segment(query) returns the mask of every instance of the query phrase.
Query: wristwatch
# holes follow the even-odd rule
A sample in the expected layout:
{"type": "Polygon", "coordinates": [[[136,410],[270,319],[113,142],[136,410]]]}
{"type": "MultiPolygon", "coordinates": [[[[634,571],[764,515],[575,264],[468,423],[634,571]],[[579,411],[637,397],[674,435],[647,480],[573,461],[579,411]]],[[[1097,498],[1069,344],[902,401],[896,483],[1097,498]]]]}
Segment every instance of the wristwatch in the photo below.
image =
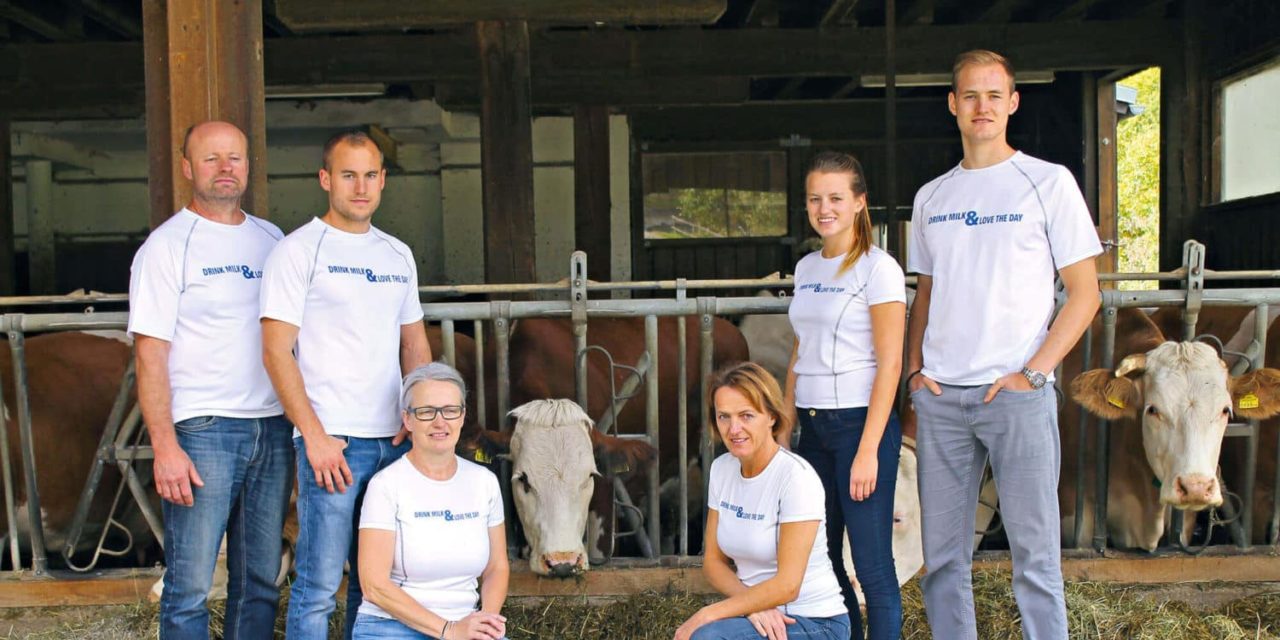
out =
{"type": "Polygon", "coordinates": [[[1022,375],[1027,379],[1033,389],[1037,390],[1043,388],[1047,381],[1047,374],[1039,371],[1033,370],[1025,366],[1021,371],[1022,375]]]}

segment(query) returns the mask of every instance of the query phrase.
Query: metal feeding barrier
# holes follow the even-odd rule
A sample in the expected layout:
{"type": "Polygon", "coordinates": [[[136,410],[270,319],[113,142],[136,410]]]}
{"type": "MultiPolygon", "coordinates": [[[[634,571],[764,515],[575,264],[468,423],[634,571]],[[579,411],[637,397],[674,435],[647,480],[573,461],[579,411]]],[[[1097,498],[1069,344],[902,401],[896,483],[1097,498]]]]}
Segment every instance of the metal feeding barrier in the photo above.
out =
{"type": "MultiPolygon", "coordinates": [[[[434,298],[467,295],[509,296],[556,295],[559,299],[423,303],[426,320],[440,323],[443,345],[442,360],[457,363],[455,338],[459,323],[469,323],[476,349],[475,412],[479,423],[508,431],[507,414],[511,408],[510,341],[516,321],[537,317],[570,318],[576,349],[574,381],[578,403],[586,407],[587,389],[586,358],[602,347],[590,344],[590,318],[638,318],[644,324],[644,355],[636,363],[615,363],[619,369],[630,369],[620,387],[611,381],[609,406],[596,419],[597,429],[616,432],[616,417],[628,399],[644,398],[645,433],[620,435],[642,439],[658,450],[660,429],[677,429],[679,501],[676,512],[677,556],[690,556],[688,506],[690,481],[687,464],[692,454],[700,458],[704,494],[713,454],[711,435],[703,430],[695,453],[688,450],[689,419],[688,375],[698,376],[703,392],[713,361],[714,317],[787,313],[789,298],[723,297],[696,294],[716,289],[790,289],[790,278],[597,283],[586,280],[586,254],[572,255],[568,280],[549,284],[421,286],[421,294],[434,298]],[[659,317],[695,318],[699,342],[696,363],[689,362],[686,322],[675,322],[677,398],[660,398],[657,378],[659,341],[673,339],[658,332],[659,317]],[[657,299],[613,299],[611,292],[669,291],[674,297],[657,299]],[[659,425],[659,409],[664,401],[678,404],[676,425],[659,425]],[[485,341],[492,340],[495,388],[486,388],[485,341]],[[497,416],[486,415],[488,395],[494,395],[497,416]]],[[[1147,280],[1183,283],[1182,290],[1102,291],[1102,353],[1098,367],[1114,367],[1117,309],[1132,307],[1181,306],[1184,311],[1185,337],[1191,338],[1201,308],[1214,305],[1251,306],[1257,310],[1253,341],[1246,350],[1244,368],[1262,367],[1268,305],[1280,303],[1280,288],[1204,289],[1207,280],[1280,279],[1280,271],[1212,272],[1203,269],[1203,246],[1188,241],[1183,268],[1172,272],[1147,274],[1102,274],[1100,281],[1147,280]]],[[[90,528],[87,519],[104,475],[111,466],[122,474],[123,483],[114,496],[112,515],[127,488],[161,544],[163,529],[149,501],[149,490],[134,464],[152,457],[131,391],[134,377],[129,367],[103,433],[62,552],[68,565],[78,570],[92,569],[102,555],[118,555],[128,550],[105,548],[106,529],[97,529],[97,545],[86,565],[73,563],[79,540],[90,528]]],[[[21,468],[27,492],[31,569],[38,576],[48,572],[35,461],[24,344],[27,333],[78,330],[122,330],[128,318],[125,312],[11,314],[0,315],[0,331],[7,333],[12,357],[21,468]]],[[[652,558],[660,552],[659,464],[653,464],[644,478],[649,500],[644,512],[631,504],[621,480],[612,483],[625,504],[620,509],[643,554],[652,558]]],[[[1222,518],[1239,547],[1249,547],[1258,429],[1256,421],[1230,425],[1227,436],[1248,438],[1247,479],[1237,514],[1229,500],[1222,518]]],[[[8,548],[14,571],[23,569],[17,535],[13,469],[8,438],[0,438],[0,471],[4,474],[8,548]]],[[[1097,494],[1093,549],[1105,549],[1108,451],[1099,446],[1092,476],[1097,494]]],[[[118,295],[0,299],[0,307],[121,301],[118,295]]],[[[1083,512],[1086,480],[1084,437],[1077,452],[1076,514],[1083,512]]],[[[514,515],[508,473],[499,472],[507,513],[514,515]]],[[[1092,327],[1083,339],[1085,370],[1093,357],[1092,327]]],[[[1109,423],[1099,420],[1095,427],[1100,443],[1109,442],[1109,423]]],[[[1081,518],[1076,519],[1075,537],[1068,546],[1081,546],[1081,518]]],[[[705,426],[708,418],[705,406],[693,418],[705,426]]],[[[1272,531],[1277,530],[1280,505],[1272,509],[1272,531]]],[[[1089,420],[1082,411],[1079,427],[1083,435],[1089,420]]],[[[508,517],[508,527],[514,527],[518,518],[508,517]]],[[[111,521],[101,527],[122,528],[111,521]]]]}

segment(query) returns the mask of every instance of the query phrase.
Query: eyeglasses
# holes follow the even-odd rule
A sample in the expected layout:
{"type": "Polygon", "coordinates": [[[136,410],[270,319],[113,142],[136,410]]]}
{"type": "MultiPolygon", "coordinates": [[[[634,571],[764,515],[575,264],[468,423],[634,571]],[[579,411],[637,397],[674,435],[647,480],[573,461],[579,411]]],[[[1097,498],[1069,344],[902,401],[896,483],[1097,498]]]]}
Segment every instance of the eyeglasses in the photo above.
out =
{"type": "Polygon", "coordinates": [[[456,405],[447,405],[438,407],[430,406],[410,407],[407,411],[411,414],[418,420],[423,422],[434,420],[438,414],[446,420],[454,420],[462,417],[465,410],[464,406],[456,405]]]}

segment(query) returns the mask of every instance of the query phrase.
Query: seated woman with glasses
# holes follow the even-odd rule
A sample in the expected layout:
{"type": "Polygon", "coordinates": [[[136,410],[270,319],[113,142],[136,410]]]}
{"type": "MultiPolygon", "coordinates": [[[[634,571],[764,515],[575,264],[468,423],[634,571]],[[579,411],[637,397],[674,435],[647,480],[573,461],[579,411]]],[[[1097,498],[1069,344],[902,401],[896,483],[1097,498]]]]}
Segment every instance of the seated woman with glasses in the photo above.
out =
{"type": "Polygon", "coordinates": [[[371,479],[360,513],[359,536],[359,576],[364,596],[354,627],[353,638],[424,638],[444,640],[502,640],[505,636],[505,618],[499,614],[507,594],[509,571],[505,536],[503,503],[496,477],[489,470],[454,455],[465,415],[465,383],[456,370],[438,361],[415,369],[403,381],[401,399],[403,425],[410,433],[412,450],[371,479]]]}

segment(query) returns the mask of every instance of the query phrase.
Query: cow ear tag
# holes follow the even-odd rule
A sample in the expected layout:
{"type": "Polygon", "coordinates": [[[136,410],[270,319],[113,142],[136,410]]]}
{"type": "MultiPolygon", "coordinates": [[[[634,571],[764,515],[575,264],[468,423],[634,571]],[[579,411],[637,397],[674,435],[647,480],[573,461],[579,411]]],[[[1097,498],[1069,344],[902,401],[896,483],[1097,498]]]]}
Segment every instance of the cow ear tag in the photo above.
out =
{"type": "Polygon", "coordinates": [[[492,462],[493,458],[485,451],[483,447],[477,447],[473,455],[475,461],[482,464],[488,464],[492,462]]]}
{"type": "Polygon", "coordinates": [[[1123,410],[1126,406],[1122,399],[1117,396],[1109,396],[1107,399],[1108,403],[1123,410]]]}
{"type": "Polygon", "coordinates": [[[1253,393],[1248,393],[1248,394],[1241,396],[1238,401],[1238,407],[1241,409],[1257,409],[1260,405],[1259,399],[1257,395],[1253,393]]]}

